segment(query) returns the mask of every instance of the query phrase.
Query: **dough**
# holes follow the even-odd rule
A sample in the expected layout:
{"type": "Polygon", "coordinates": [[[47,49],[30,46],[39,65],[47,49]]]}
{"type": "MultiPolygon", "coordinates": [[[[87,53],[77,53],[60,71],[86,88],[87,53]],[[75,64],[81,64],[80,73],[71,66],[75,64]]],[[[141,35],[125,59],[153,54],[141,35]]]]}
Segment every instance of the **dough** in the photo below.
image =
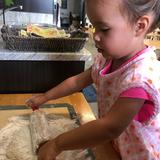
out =
{"type": "Polygon", "coordinates": [[[7,148],[6,157],[11,160],[36,160],[36,156],[32,153],[31,137],[29,127],[28,125],[21,127],[19,130],[14,133],[12,140],[7,148]]]}
{"type": "MultiPolygon", "coordinates": [[[[13,117],[10,121],[8,125],[0,130],[0,160],[36,160],[37,156],[33,153],[32,145],[29,124],[29,116],[20,116],[16,117],[13,117]]],[[[67,118],[59,117],[59,118],[49,115],[50,119],[49,120],[49,125],[51,132],[51,134],[53,138],[62,133],[69,130],[74,128],[77,127],[77,126],[74,121],[67,118]]],[[[87,152],[86,150],[75,150],[73,151],[65,151],[60,154],[57,158],[57,160],[86,160],[85,156],[87,152]]]]}

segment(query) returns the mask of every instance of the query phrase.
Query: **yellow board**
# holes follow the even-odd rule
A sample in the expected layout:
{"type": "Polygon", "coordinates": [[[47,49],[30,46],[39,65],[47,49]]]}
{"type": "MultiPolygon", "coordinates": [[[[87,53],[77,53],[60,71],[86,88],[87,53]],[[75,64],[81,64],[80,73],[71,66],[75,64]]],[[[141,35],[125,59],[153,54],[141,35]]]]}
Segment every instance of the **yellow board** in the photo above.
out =
{"type": "MultiPolygon", "coordinates": [[[[16,107],[20,109],[8,109],[9,108],[8,107],[11,108],[15,107],[15,106],[4,106],[3,108],[1,105],[0,112],[0,128],[4,127],[8,122],[8,119],[15,116],[27,115],[32,113],[32,110],[30,109],[26,109],[22,108],[22,109],[20,108],[25,106],[20,106],[18,107],[17,105],[16,107]],[[5,109],[6,107],[7,107],[7,109],[5,109]]],[[[70,118],[70,112],[67,107],[63,107],[63,103],[62,105],[60,104],[61,106],[60,107],[50,108],[41,108],[41,110],[43,110],[46,114],[50,114],[50,113],[63,116],[70,118]]]]}
{"type": "MultiPolygon", "coordinates": [[[[81,92],[79,92],[71,95],[54,100],[49,101],[47,104],[54,104],[65,103],[69,104],[74,107],[75,112],[79,115],[77,116],[80,117],[81,124],[83,124],[90,121],[95,120],[95,117],[91,109],[84,96],[81,92]]],[[[25,105],[25,101],[29,98],[34,95],[34,96],[37,94],[0,94],[0,107],[2,106],[6,107],[7,106],[12,106],[25,105]]]]}

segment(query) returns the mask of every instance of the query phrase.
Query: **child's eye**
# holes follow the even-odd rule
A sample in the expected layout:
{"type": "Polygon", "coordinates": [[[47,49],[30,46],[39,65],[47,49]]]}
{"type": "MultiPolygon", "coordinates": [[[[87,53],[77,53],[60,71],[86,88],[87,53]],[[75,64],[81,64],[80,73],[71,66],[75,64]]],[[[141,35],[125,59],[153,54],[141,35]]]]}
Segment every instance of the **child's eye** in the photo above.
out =
{"type": "Polygon", "coordinates": [[[111,29],[107,28],[106,28],[99,29],[103,32],[107,32],[111,29]]]}
{"type": "Polygon", "coordinates": [[[95,28],[95,32],[101,32],[106,33],[111,29],[107,27],[102,28],[98,27],[100,28],[95,28]]]}

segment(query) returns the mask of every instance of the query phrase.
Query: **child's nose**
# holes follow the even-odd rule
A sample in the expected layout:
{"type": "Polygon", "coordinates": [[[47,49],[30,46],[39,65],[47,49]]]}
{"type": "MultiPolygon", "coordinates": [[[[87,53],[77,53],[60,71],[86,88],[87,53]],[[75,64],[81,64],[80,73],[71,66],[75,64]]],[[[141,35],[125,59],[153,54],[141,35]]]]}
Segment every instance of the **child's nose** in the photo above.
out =
{"type": "Polygon", "coordinates": [[[99,42],[100,40],[100,35],[99,37],[98,33],[95,32],[93,35],[93,37],[94,41],[95,41],[99,42]]]}

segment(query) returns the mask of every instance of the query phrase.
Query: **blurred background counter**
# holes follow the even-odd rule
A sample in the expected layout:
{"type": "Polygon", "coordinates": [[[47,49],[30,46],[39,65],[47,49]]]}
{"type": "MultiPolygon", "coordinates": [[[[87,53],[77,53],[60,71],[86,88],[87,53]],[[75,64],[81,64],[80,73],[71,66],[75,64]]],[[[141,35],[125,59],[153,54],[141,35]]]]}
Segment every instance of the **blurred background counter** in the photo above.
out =
{"type": "Polygon", "coordinates": [[[86,49],[84,48],[78,52],[70,52],[72,53],[66,52],[59,53],[51,52],[31,52],[15,51],[11,51],[3,48],[2,40],[0,40],[0,76],[1,74],[0,83],[0,93],[37,93],[44,92],[50,88],[55,86],[64,80],[69,77],[77,74],[84,71],[86,61],[91,61],[92,57],[91,53],[86,49]]]}

